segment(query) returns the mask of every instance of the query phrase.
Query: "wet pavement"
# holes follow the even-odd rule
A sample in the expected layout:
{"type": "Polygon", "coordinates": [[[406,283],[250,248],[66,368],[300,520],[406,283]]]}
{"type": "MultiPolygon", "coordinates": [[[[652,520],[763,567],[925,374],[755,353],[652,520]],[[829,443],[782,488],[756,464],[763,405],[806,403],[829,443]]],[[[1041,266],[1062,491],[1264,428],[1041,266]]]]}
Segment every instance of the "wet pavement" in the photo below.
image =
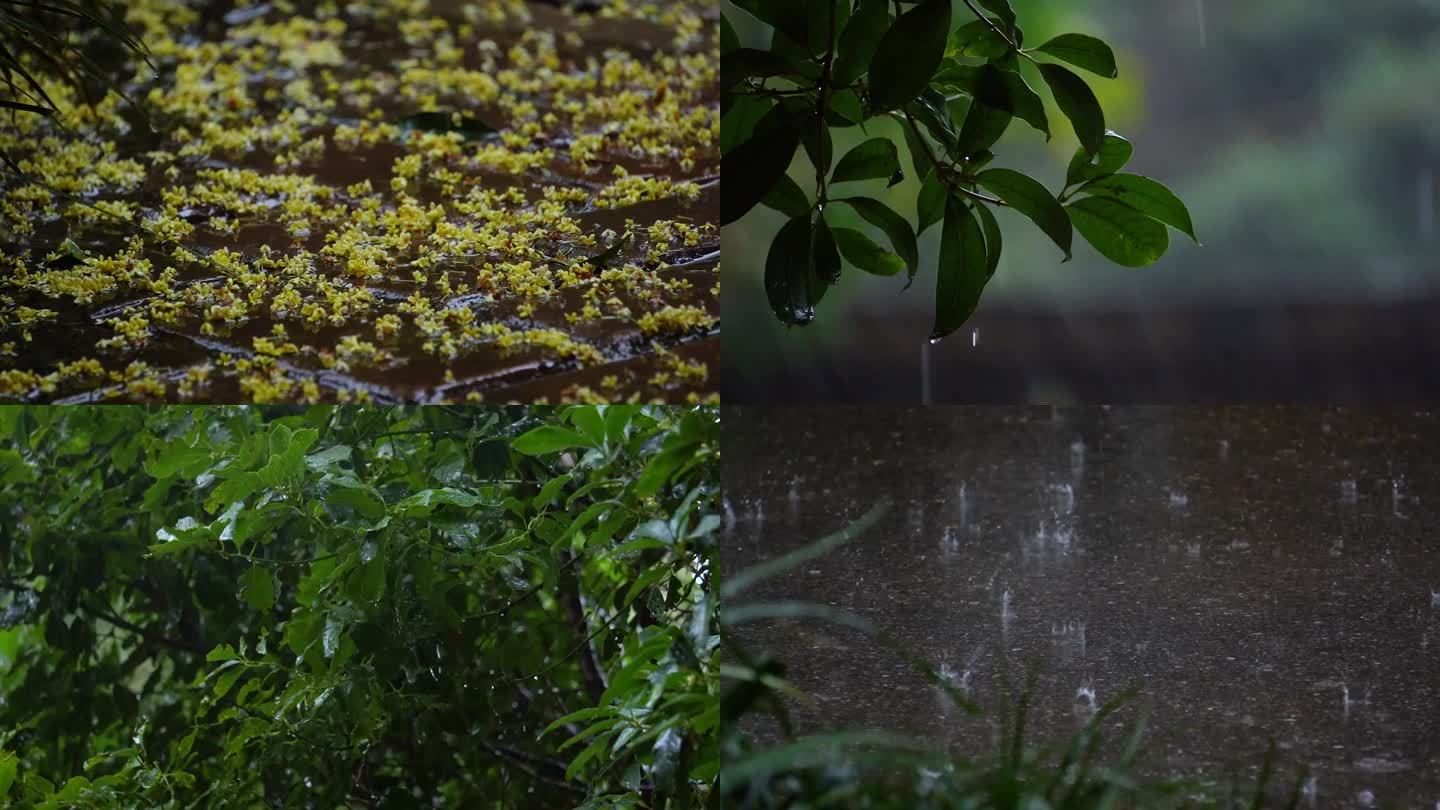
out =
{"type": "MultiPolygon", "coordinates": [[[[1440,413],[1401,409],[1241,408],[1101,408],[759,409],[730,407],[725,412],[726,569],[733,572],[839,530],[884,497],[894,502],[886,517],[864,536],[785,577],[758,585],[745,599],[799,599],[854,611],[900,637],[990,709],[997,705],[1005,658],[1015,683],[1036,671],[1035,728],[1042,738],[1067,734],[1089,718],[1093,707],[1134,686],[1152,713],[1144,756],[1152,773],[1219,779],[1256,770],[1273,736],[1283,775],[1307,765],[1314,776],[1303,807],[1434,807],[1440,800],[1440,479],[1434,458],[1440,443],[1440,413]]],[[[971,755],[988,750],[996,730],[993,722],[964,717],[898,659],[850,631],[812,624],[742,626],[735,635],[751,649],[778,652],[816,706],[795,708],[806,729],[863,726],[913,733],[971,755]]]]}

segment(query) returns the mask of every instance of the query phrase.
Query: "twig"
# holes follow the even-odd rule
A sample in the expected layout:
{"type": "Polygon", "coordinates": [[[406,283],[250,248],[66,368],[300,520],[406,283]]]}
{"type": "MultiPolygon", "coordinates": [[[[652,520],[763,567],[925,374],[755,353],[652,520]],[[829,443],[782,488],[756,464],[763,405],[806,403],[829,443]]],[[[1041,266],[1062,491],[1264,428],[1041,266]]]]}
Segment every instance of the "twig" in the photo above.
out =
{"type": "MultiPolygon", "coordinates": [[[[928,147],[925,143],[917,122],[908,110],[904,110],[905,118],[915,133],[925,156],[934,167],[937,173],[945,181],[945,168],[930,152],[928,147]]],[[[976,199],[998,206],[1008,206],[1003,200],[976,192],[958,185],[953,185],[946,180],[946,185],[954,190],[976,199]]]]}
{"type": "MultiPolygon", "coordinates": [[[[596,634],[588,633],[589,627],[582,601],[578,575],[568,571],[561,578],[563,597],[574,630],[583,640],[576,650],[579,655],[579,661],[582,678],[593,701],[598,703],[606,688],[604,676],[599,666],[594,649],[590,644],[596,634]]],[[[575,558],[565,551],[562,562],[568,563],[575,558]]]]}
{"type": "Polygon", "coordinates": [[[173,639],[159,635],[103,610],[81,603],[80,609],[115,626],[138,635],[150,642],[197,654],[205,654],[209,651],[207,646],[201,644],[173,639]]]}

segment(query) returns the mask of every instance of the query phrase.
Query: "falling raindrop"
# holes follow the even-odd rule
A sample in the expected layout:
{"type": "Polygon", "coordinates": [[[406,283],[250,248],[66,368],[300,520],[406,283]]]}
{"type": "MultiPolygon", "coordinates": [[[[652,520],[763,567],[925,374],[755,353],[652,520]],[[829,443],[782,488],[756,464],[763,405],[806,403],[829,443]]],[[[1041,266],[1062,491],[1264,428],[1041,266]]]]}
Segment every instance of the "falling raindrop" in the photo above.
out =
{"type": "Polygon", "coordinates": [[[1205,0],[1195,0],[1197,28],[1200,46],[1202,48],[1208,47],[1208,34],[1205,9],[1205,0]]]}
{"type": "Polygon", "coordinates": [[[922,343],[921,348],[921,401],[923,405],[932,405],[931,384],[931,369],[930,346],[939,340],[933,338],[927,343],[922,343]]]}
{"type": "Polygon", "coordinates": [[[978,347],[978,338],[979,332],[978,328],[972,329],[972,348],[978,347]]]}
{"type": "Polygon", "coordinates": [[[1070,445],[1070,459],[1072,475],[1077,478],[1083,474],[1085,459],[1086,447],[1083,441],[1077,439],[1070,445]]]}

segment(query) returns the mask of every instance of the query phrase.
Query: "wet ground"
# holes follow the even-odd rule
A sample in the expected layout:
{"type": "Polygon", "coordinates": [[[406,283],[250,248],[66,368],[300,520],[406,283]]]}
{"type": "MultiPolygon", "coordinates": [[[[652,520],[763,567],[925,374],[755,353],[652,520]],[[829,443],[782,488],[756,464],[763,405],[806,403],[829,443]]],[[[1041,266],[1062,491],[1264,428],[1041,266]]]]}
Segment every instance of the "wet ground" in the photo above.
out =
{"type": "MultiPolygon", "coordinates": [[[[996,706],[1004,653],[1016,682],[1036,670],[1035,717],[1040,736],[1066,735],[1089,717],[1092,707],[1135,685],[1152,712],[1146,756],[1151,772],[1216,779],[1257,767],[1272,736],[1287,776],[1304,764],[1314,773],[1304,807],[1434,807],[1440,800],[1440,475],[1434,460],[1440,441],[1440,413],[1402,410],[1130,408],[730,409],[725,410],[726,565],[731,572],[779,555],[846,525],[884,497],[894,500],[887,517],[863,537],[781,579],[757,586],[747,599],[800,599],[856,611],[924,654],[983,705],[996,706]]],[[[962,716],[891,654],[845,630],[794,624],[745,627],[736,635],[753,648],[778,652],[817,706],[796,708],[808,728],[866,726],[917,734],[972,755],[993,744],[994,725],[962,716]]]]}
{"type": "Polygon", "coordinates": [[[300,3],[294,13],[269,3],[188,5],[168,0],[124,4],[129,20],[150,48],[150,64],[115,62],[133,105],[113,94],[92,108],[57,84],[65,131],[37,116],[7,115],[0,122],[0,146],[28,175],[0,181],[0,398],[68,402],[98,399],[228,401],[324,400],[363,397],[384,401],[688,399],[718,390],[718,8],[697,1],[642,8],[625,3],[428,2],[300,3]]]}

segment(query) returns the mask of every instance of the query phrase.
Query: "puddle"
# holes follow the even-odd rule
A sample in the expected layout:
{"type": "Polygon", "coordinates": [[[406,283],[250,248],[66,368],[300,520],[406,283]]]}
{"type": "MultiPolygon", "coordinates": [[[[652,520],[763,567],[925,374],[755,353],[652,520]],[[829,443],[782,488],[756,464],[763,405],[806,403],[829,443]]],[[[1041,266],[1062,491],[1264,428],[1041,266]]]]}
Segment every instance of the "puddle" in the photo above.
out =
{"type": "MultiPolygon", "coordinates": [[[[752,600],[798,599],[858,612],[921,653],[984,706],[997,706],[1005,653],[1018,683],[1027,667],[1039,670],[1032,715],[1041,738],[1068,734],[1108,700],[1135,685],[1151,709],[1145,757],[1152,773],[1217,778],[1256,771],[1273,736],[1285,777],[1310,767],[1318,806],[1348,807],[1364,792],[1384,806],[1433,806],[1440,794],[1440,479],[1432,450],[1440,440],[1440,413],[1408,410],[1331,410],[1315,408],[955,408],[919,409],[726,409],[724,560],[732,572],[790,551],[848,524],[883,496],[894,502],[884,521],[857,540],[755,589],[752,600]]],[[[996,728],[958,713],[893,655],[845,629],[800,623],[738,628],[741,643],[782,654],[797,685],[817,697],[816,707],[795,704],[795,715],[807,729],[864,726],[917,734],[961,752],[987,753],[996,728]]]]}
{"type": "Polygon", "coordinates": [[[144,33],[156,72],[122,67],[127,94],[145,100],[156,132],[130,125],[135,114],[113,95],[96,108],[65,109],[66,133],[35,117],[0,115],[0,146],[40,183],[4,177],[0,202],[0,398],[35,401],[151,400],[270,401],[370,398],[382,401],[508,400],[514,398],[680,400],[712,397],[718,389],[718,8],[689,0],[646,12],[626,3],[582,3],[583,11],[525,2],[301,4],[294,14],[269,3],[239,7],[148,0],[127,5],[130,22],[144,33]],[[415,112],[455,111],[495,131],[446,132],[404,124],[415,112]]]}

